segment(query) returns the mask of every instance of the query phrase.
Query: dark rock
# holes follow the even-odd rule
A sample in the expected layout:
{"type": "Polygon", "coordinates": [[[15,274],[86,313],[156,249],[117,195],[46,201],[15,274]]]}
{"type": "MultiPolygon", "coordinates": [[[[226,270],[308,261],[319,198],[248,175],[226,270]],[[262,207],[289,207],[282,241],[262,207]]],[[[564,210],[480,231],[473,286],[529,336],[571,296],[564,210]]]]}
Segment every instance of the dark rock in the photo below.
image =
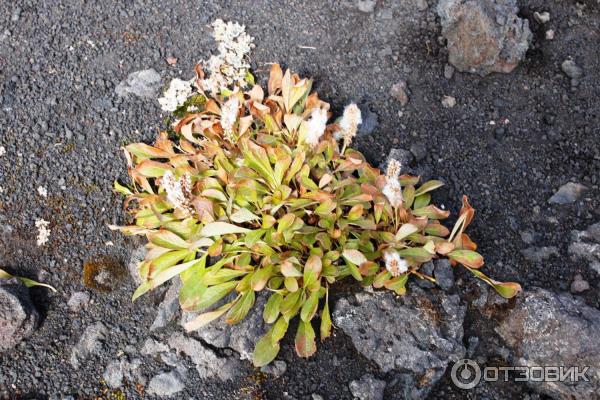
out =
{"type": "Polygon", "coordinates": [[[383,400],[384,392],[386,386],[386,382],[381,380],[375,379],[372,374],[366,374],[358,380],[350,381],[349,387],[350,391],[354,397],[360,400],[383,400]]]}
{"type": "Polygon", "coordinates": [[[434,272],[434,276],[439,286],[443,289],[447,291],[451,289],[454,285],[454,279],[453,268],[450,263],[448,259],[439,259],[434,262],[435,267],[434,272]]]}
{"type": "Polygon", "coordinates": [[[402,173],[404,173],[407,167],[411,164],[413,160],[413,156],[410,151],[398,148],[392,148],[389,153],[388,156],[384,162],[380,164],[379,169],[385,173],[390,160],[394,160],[399,161],[402,166],[402,173]]]}
{"type": "Polygon", "coordinates": [[[39,318],[38,313],[30,299],[29,290],[17,278],[5,279],[0,278],[0,351],[4,351],[12,348],[24,339],[30,336],[35,330],[39,318]]]}
{"type": "Polygon", "coordinates": [[[477,73],[483,76],[493,72],[510,73],[524,57],[532,37],[528,21],[517,16],[518,8],[515,0],[441,0],[438,4],[437,11],[441,19],[442,33],[448,42],[449,63],[455,66],[459,71],[477,73]]]}
{"type": "Polygon", "coordinates": [[[391,292],[359,293],[352,299],[342,299],[336,304],[334,312],[334,322],[352,341],[356,349],[364,356],[377,364],[384,373],[394,370],[410,398],[417,399],[425,398],[434,384],[442,377],[449,363],[464,358],[465,348],[462,342],[465,306],[461,305],[459,295],[449,295],[439,291],[425,291],[413,285],[410,292],[397,299],[391,292]]]}
{"type": "Polygon", "coordinates": [[[269,364],[262,367],[260,368],[261,372],[271,375],[277,378],[282,376],[286,372],[287,368],[287,364],[283,361],[279,360],[275,360],[275,361],[269,364]]]}
{"type": "Polygon", "coordinates": [[[589,383],[581,379],[577,383],[556,381],[538,382],[531,380],[527,383],[537,391],[555,398],[576,399],[588,399],[595,398],[600,388],[600,377],[598,369],[600,365],[600,350],[598,334],[600,330],[600,311],[587,305],[569,294],[556,294],[540,288],[533,288],[518,297],[515,307],[499,325],[496,330],[512,350],[512,365],[519,366],[577,366],[581,369],[585,366],[591,367],[586,373],[589,383]]]}
{"type": "Polygon", "coordinates": [[[414,157],[417,162],[424,160],[427,155],[427,148],[424,143],[420,142],[416,142],[411,145],[410,150],[414,157]]]}
{"type": "Polygon", "coordinates": [[[572,242],[569,246],[568,250],[574,260],[583,260],[589,262],[589,267],[597,273],[600,274],[600,222],[592,225],[585,231],[573,231],[571,235],[572,242]]]}
{"type": "Polygon", "coordinates": [[[172,282],[157,310],[157,315],[150,328],[150,332],[164,327],[172,321],[174,320],[178,313],[180,308],[179,301],[179,291],[181,287],[181,283],[179,277],[175,277],[172,282]]]}
{"type": "Polygon", "coordinates": [[[530,247],[523,250],[521,252],[525,259],[532,262],[539,262],[547,260],[553,255],[559,257],[560,255],[556,246],[549,246],[547,247],[530,247]]]}

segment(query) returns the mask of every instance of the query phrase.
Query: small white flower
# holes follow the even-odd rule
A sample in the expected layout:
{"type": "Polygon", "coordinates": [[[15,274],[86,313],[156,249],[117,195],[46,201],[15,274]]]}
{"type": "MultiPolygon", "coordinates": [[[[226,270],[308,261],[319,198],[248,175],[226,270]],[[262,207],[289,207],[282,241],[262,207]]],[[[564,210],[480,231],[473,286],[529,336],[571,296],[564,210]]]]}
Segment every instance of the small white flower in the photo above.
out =
{"type": "Polygon", "coordinates": [[[382,192],[386,197],[392,206],[392,207],[397,208],[401,206],[403,201],[402,190],[400,183],[397,179],[388,179],[382,190],[382,192]]]}
{"type": "Polygon", "coordinates": [[[344,140],[345,146],[349,145],[356,134],[358,129],[358,125],[362,124],[362,119],[361,112],[359,108],[355,103],[351,103],[345,107],[342,118],[339,123],[340,131],[341,129],[340,135],[344,140]]]}
{"type": "Polygon", "coordinates": [[[408,271],[408,265],[407,261],[401,258],[398,252],[392,249],[386,249],[383,254],[386,268],[394,278],[408,271]]]}
{"type": "Polygon", "coordinates": [[[47,196],[47,191],[45,187],[39,186],[37,189],[38,194],[42,197],[46,198],[47,196]]]}
{"type": "Polygon", "coordinates": [[[0,146],[0,157],[4,155],[6,152],[6,150],[4,146],[0,146]]]}
{"type": "Polygon", "coordinates": [[[239,108],[239,100],[237,96],[233,95],[224,103],[221,109],[221,126],[225,132],[225,136],[230,142],[234,142],[235,138],[233,132],[235,123],[237,119],[239,108]]]}
{"type": "Polygon", "coordinates": [[[42,246],[46,244],[48,242],[50,234],[50,229],[48,228],[49,224],[49,222],[44,220],[45,219],[37,219],[35,223],[36,228],[38,229],[37,244],[38,246],[42,246]]]}
{"type": "Polygon", "coordinates": [[[311,113],[311,116],[307,123],[307,130],[305,138],[305,142],[310,146],[313,147],[317,146],[319,142],[322,135],[324,134],[328,117],[327,116],[327,110],[320,108],[314,108],[311,113]]]}
{"type": "Polygon", "coordinates": [[[179,209],[191,212],[192,208],[190,203],[191,187],[192,183],[189,174],[185,174],[177,180],[171,171],[168,171],[163,175],[161,183],[166,192],[168,201],[175,209],[179,209]]]}
{"type": "Polygon", "coordinates": [[[164,97],[159,98],[158,100],[163,110],[168,112],[172,112],[182,105],[192,93],[193,90],[191,86],[189,81],[185,81],[178,78],[172,80],[168,89],[164,94],[164,97]]]}
{"type": "Polygon", "coordinates": [[[386,178],[391,180],[392,179],[397,179],[399,176],[401,169],[402,165],[398,160],[392,159],[388,162],[388,165],[386,171],[386,178]]]}

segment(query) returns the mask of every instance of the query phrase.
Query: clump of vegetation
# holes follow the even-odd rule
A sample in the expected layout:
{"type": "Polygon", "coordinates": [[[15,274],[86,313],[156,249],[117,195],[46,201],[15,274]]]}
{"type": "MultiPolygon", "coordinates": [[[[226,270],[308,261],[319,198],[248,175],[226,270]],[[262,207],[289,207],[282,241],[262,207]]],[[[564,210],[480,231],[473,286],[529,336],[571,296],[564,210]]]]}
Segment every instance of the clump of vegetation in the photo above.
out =
{"type": "Polygon", "coordinates": [[[319,333],[322,340],[330,336],[332,327],[328,297],[329,291],[337,281],[347,278],[357,280],[361,285],[405,294],[409,278],[436,280],[420,271],[421,265],[435,258],[448,257],[454,266],[460,265],[495,288],[503,297],[513,297],[520,289],[519,284],[496,282],[482,273],[483,257],[476,252],[476,245],[465,232],[475,213],[465,196],[458,219],[451,230],[440,223],[450,214],[431,203],[431,192],[443,184],[435,179],[419,185],[419,177],[403,174],[399,162],[391,162],[385,174],[371,166],[361,153],[349,147],[361,121],[360,110],[350,103],[339,118],[333,119],[328,105],[311,91],[312,81],[286,71],[276,64],[271,68],[267,91],[255,84],[252,75],[246,74],[247,89],[203,90],[204,75],[201,66],[196,69],[194,106],[190,110],[184,101],[174,112],[175,123],[166,131],[160,133],[154,145],[135,143],[124,147],[132,184],[128,187],[115,182],[115,189],[127,196],[126,205],[136,221],[134,225],[114,228],[131,235],[146,235],[148,252],[139,267],[143,282],[133,295],[134,299],[178,275],[182,283],[179,299],[182,309],[201,313],[185,327],[193,331],[221,317],[229,324],[239,323],[252,309],[258,293],[263,292],[269,296],[261,315],[271,327],[257,343],[254,353],[254,364],[261,367],[275,359],[292,318],[300,317],[295,339],[296,353],[302,357],[310,357],[316,350],[314,319],[320,316],[319,333]]]}
{"type": "Polygon", "coordinates": [[[118,284],[124,280],[126,273],[124,266],[119,261],[113,257],[105,255],[100,255],[87,260],[84,264],[83,275],[83,282],[85,286],[102,292],[111,292],[118,284]]]}

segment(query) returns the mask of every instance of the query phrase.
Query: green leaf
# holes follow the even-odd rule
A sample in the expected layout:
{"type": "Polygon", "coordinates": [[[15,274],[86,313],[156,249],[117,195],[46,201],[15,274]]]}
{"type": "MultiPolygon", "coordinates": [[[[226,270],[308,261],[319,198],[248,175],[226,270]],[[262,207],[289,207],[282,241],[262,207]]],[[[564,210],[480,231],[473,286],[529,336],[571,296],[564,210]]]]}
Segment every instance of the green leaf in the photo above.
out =
{"type": "Polygon", "coordinates": [[[419,231],[418,227],[414,225],[409,223],[406,223],[402,225],[398,231],[395,236],[395,240],[397,241],[401,241],[402,240],[408,236],[419,231]]]}
{"type": "Polygon", "coordinates": [[[147,234],[147,236],[151,243],[164,248],[178,250],[186,249],[189,247],[189,243],[174,233],[167,230],[158,230],[160,231],[151,232],[147,234]]]}
{"type": "Polygon", "coordinates": [[[347,261],[348,261],[357,266],[359,266],[368,261],[364,254],[358,250],[352,249],[345,249],[342,253],[342,257],[347,261]]]}
{"type": "Polygon", "coordinates": [[[478,253],[474,251],[470,250],[455,250],[447,254],[449,258],[467,267],[474,268],[479,268],[484,265],[484,260],[482,256],[478,253]]]}
{"type": "Polygon", "coordinates": [[[315,291],[310,294],[308,298],[304,303],[301,309],[300,316],[302,320],[306,322],[310,321],[313,317],[317,310],[318,305],[319,301],[319,292],[315,291]]]}
{"type": "Polygon", "coordinates": [[[298,305],[301,301],[302,291],[298,290],[285,296],[284,300],[282,302],[280,311],[283,316],[288,320],[296,313],[299,307],[298,305]]]}
{"type": "Polygon", "coordinates": [[[222,268],[215,271],[210,271],[205,274],[202,279],[202,283],[207,286],[211,286],[220,284],[226,282],[230,281],[230,280],[247,274],[249,271],[230,269],[232,268],[222,268]]]}
{"type": "Polygon", "coordinates": [[[328,300],[326,302],[321,315],[320,333],[321,341],[323,341],[324,340],[331,335],[331,331],[332,325],[330,313],[328,304],[328,300]]]}
{"type": "Polygon", "coordinates": [[[195,318],[184,325],[184,329],[188,332],[196,330],[201,328],[213,321],[217,319],[232,307],[233,303],[227,303],[216,310],[200,314],[195,318]]]}
{"type": "Polygon", "coordinates": [[[117,181],[115,180],[113,186],[114,184],[114,190],[117,192],[127,196],[133,194],[130,189],[122,185],[117,181]]]}
{"type": "Polygon", "coordinates": [[[465,267],[472,272],[475,276],[484,281],[494,288],[502,297],[507,298],[512,298],[522,290],[521,286],[517,283],[513,282],[502,282],[496,281],[488,277],[479,270],[465,267]]]}
{"type": "Polygon", "coordinates": [[[429,205],[424,207],[415,209],[413,211],[413,215],[418,216],[425,216],[431,219],[446,219],[449,215],[449,211],[442,210],[433,205],[429,205]]]}
{"type": "Polygon", "coordinates": [[[173,154],[161,149],[148,145],[144,143],[135,143],[126,146],[125,148],[129,153],[133,154],[141,159],[154,158],[170,158],[173,154]]]}
{"type": "Polygon", "coordinates": [[[273,327],[272,330],[271,336],[271,340],[274,342],[278,342],[284,337],[289,325],[288,321],[283,317],[282,317],[277,320],[277,321],[273,327]]]}
{"type": "Polygon", "coordinates": [[[441,181],[437,180],[431,180],[427,182],[426,182],[419,187],[415,192],[415,196],[419,196],[431,191],[432,191],[444,185],[445,184],[441,181]]]}
{"type": "Polygon", "coordinates": [[[258,270],[253,274],[251,281],[251,286],[254,291],[261,291],[266,285],[272,274],[273,267],[271,264],[258,270]]]}
{"type": "Polygon", "coordinates": [[[4,270],[0,268],[0,279],[8,279],[15,278],[19,280],[27,287],[32,287],[36,286],[45,287],[53,291],[54,292],[58,292],[55,288],[50,285],[42,283],[23,277],[17,277],[12,275],[8,273],[4,270]]]}
{"type": "Polygon", "coordinates": [[[199,299],[195,307],[194,306],[195,310],[201,310],[211,306],[229,294],[237,285],[239,281],[232,281],[209,287],[205,287],[200,294],[199,299]]]}
{"type": "Polygon", "coordinates": [[[243,223],[260,219],[259,217],[247,209],[245,208],[240,208],[233,214],[230,217],[231,220],[236,223],[243,223]]]}
{"type": "Polygon", "coordinates": [[[253,363],[255,367],[261,367],[266,365],[273,361],[279,352],[280,350],[280,346],[278,342],[273,342],[271,339],[271,335],[267,333],[257,341],[253,354],[253,363]]]}
{"type": "Polygon", "coordinates": [[[295,340],[295,346],[296,352],[298,356],[307,358],[311,356],[316,352],[315,333],[312,326],[310,322],[307,322],[300,320],[295,340]]]}
{"type": "Polygon", "coordinates": [[[278,293],[273,293],[267,302],[263,311],[263,318],[265,322],[270,324],[276,321],[278,316],[279,316],[281,304],[283,300],[283,296],[278,293]]]}
{"type": "Polygon", "coordinates": [[[224,222],[212,222],[204,226],[200,232],[201,235],[207,237],[221,236],[223,235],[239,233],[245,233],[250,231],[249,229],[238,226],[224,222]]]}
{"type": "Polygon", "coordinates": [[[413,259],[418,262],[426,262],[432,259],[433,255],[425,249],[421,247],[417,247],[413,248],[409,248],[403,249],[398,251],[399,255],[404,258],[409,258],[413,259]]]}
{"type": "Polygon", "coordinates": [[[308,259],[304,268],[303,275],[303,286],[306,288],[314,283],[318,280],[322,270],[322,262],[320,257],[316,255],[311,255],[308,259]]]}
{"type": "Polygon", "coordinates": [[[385,283],[385,286],[387,289],[395,291],[398,295],[402,295],[406,293],[406,288],[405,286],[408,279],[408,274],[404,274],[400,276],[390,280],[385,283]]]}
{"type": "Polygon", "coordinates": [[[195,265],[201,263],[201,259],[197,259],[199,260],[194,260],[181,264],[171,267],[159,273],[151,279],[141,284],[135,292],[132,298],[132,302],[140,296],[144,294],[148,291],[153,289],[157,287],[195,265]]]}
{"type": "Polygon", "coordinates": [[[255,298],[255,293],[252,289],[244,293],[243,293],[239,301],[237,301],[227,314],[226,321],[229,324],[236,324],[242,321],[246,316],[254,304],[255,298]]]}
{"type": "Polygon", "coordinates": [[[417,209],[425,207],[430,204],[431,198],[430,194],[421,194],[423,195],[416,196],[413,205],[413,209],[417,209]]]}

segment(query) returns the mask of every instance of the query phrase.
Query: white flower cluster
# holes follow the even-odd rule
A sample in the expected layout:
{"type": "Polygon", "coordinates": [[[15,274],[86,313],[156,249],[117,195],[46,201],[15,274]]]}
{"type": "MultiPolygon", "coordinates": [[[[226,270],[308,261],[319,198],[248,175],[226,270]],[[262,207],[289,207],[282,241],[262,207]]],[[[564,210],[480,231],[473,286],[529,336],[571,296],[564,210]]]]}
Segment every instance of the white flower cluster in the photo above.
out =
{"type": "Polygon", "coordinates": [[[225,137],[229,142],[235,142],[234,127],[237,118],[239,106],[239,101],[238,97],[234,95],[229,98],[223,105],[221,109],[221,125],[225,133],[225,137]]]}
{"type": "Polygon", "coordinates": [[[45,219],[37,219],[35,223],[36,228],[38,229],[37,244],[38,246],[42,246],[46,244],[49,240],[50,233],[50,229],[48,228],[49,224],[49,222],[44,220],[45,219]]]}
{"type": "Polygon", "coordinates": [[[219,93],[221,89],[235,86],[246,87],[246,82],[245,78],[250,67],[246,57],[254,47],[253,41],[254,39],[245,32],[245,26],[235,22],[231,22],[225,23],[222,19],[217,19],[212,25],[214,30],[213,35],[218,44],[218,48],[219,54],[211,56],[204,66],[209,72],[208,78],[201,82],[202,89],[214,93],[219,93]]]}
{"type": "Polygon", "coordinates": [[[327,120],[328,118],[326,109],[318,108],[314,108],[311,112],[311,116],[307,124],[307,131],[305,139],[306,143],[313,148],[318,144],[321,137],[325,132],[327,120]]]}
{"type": "Polygon", "coordinates": [[[401,205],[403,200],[402,193],[402,189],[398,178],[400,173],[401,167],[401,163],[398,161],[393,159],[389,161],[386,173],[386,183],[382,190],[382,192],[386,197],[392,206],[392,207],[397,208],[401,205]]]}
{"type": "Polygon", "coordinates": [[[190,214],[193,209],[190,201],[192,184],[190,175],[186,173],[178,179],[176,179],[171,171],[168,171],[163,175],[161,183],[167,195],[167,200],[174,208],[186,211],[190,214]]]}
{"type": "Polygon", "coordinates": [[[397,251],[392,249],[388,249],[383,253],[386,268],[394,278],[408,271],[408,264],[406,260],[402,259],[397,251]]]}
{"type": "Polygon", "coordinates": [[[362,123],[362,119],[361,112],[359,108],[355,103],[351,103],[345,107],[342,118],[339,123],[340,130],[339,135],[344,141],[344,145],[347,146],[349,145],[356,134],[358,129],[358,125],[362,123]]]}
{"type": "Polygon", "coordinates": [[[161,106],[162,110],[169,112],[173,112],[174,111],[183,104],[192,93],[193,89],[190,81],[181,80],[181,79],[176,78],[172,80],[168,89],[164,94],[164,96],[158,99],[161,106]]]}

